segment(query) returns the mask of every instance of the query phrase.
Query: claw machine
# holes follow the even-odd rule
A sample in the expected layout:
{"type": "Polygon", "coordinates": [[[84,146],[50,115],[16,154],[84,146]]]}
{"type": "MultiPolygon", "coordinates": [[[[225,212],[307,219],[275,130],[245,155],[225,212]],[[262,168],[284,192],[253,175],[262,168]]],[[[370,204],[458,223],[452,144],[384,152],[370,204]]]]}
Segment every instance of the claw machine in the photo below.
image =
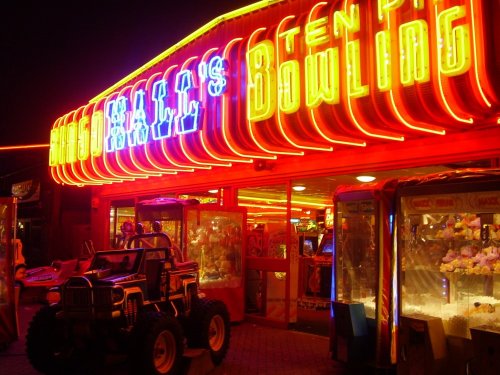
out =
{"type": "Polygon", "coordinates": [[[232,321],[242,321],[244,317],[244,274],[243,239],[246,226],[246,210],[241,208],[227,208],[214,204],[201,204],[195,199],[156,198],[139,202],[137,208],[137,222],[141,222],[144,226],[146,231],[154,231],[156,226],[167,233],[172,240],[174,247],[177,247],[183,261],[197,261],[199,268],[199,281],[200,289],[207,297],[222,300],[228,308],[232,321]]]}
{"type": "Polygon", "coordinates": [[[334,194],[335,246],[335,256],[332,269],[332,309],[330,345],[333,359],[349,363],[363,362],[378,368],[391,368],[396,363],[394,354],[396,322],[393,303],[392,273],[394,258],[392,252],[392,237],[394,202],[396,180],[387,180],[382,182],[351,186],[340,186],[334,194]]]}
{"type": "Polygon", "coordinates": [[[16,215],[16,198],[0,198],[0,350],[6,347],[19,337],[17,313],[17,299],[15,298],[14,277],[14,251],[13,247],[16,235],[15,231],[16,215]]]}
{"type": "Polygon", "coordinates": [[[492,371],[491,364],[483,367],[485,361],[499,357],[500,343],[500,170],[463,170],[436,174],[408,180],[401,183],[398,189],[398,254],[400,305],[400,324],[398,374],[485,374],[487,368],[492,371]]]}

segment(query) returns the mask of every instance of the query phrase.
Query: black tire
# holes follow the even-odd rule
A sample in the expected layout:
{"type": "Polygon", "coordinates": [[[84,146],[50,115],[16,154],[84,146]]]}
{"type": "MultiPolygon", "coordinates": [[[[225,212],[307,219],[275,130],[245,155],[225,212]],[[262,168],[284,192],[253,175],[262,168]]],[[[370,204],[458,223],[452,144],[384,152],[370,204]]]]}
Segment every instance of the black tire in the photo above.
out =
{"type": "Polygon", "coordinates": [[[129,355],[132,366],[132,371],[134,374],[171,375],[180,373],[183,351],[183,337],[181,325],[176,318],[161,312],[148,312],[141,315],[131,333],[131,351],[129,355]]]}
{"type": "Polygon", "coordinates": [[[26,350],[27,356],[32,366],[37,370],[43,373],[50,374],[62,374],[67,372],[71,357],[71,349],[66,343],[67,341],[64,332],[64,322],[56,319],[56,313],[61,309],[53,306],[44,306],[35,314],[29,326],[26,337],[26,350]]]}
{"type": "Polygon", "coordinates": [[[225,305],[222,301],[202,298],[194,300],[191,315],[187,323],[189,328],[188,346],[193,347],[204,348],[210,351],[212,361],[215,365],[219,365],[225,357],[229,348],[230,338],[230,320],[228,311],[225,305]]]}

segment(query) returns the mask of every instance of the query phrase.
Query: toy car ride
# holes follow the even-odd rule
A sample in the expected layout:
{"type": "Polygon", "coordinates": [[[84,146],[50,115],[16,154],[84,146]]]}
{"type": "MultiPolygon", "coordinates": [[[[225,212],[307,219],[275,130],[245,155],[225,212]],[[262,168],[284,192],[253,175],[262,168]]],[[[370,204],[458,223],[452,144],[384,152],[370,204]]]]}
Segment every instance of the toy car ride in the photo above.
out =
{"type": "Polygon", "coordinates": [[[126,249],[97,252],[88,271],[80,276],[73,276],[56,289],[60,294],[60,302],[41,308],[30,323],[26,339],[27,355],[34,368],[43,373],[67,373],[84,363],[88,364],[103,353],[123,353],[127,355],[134,373],[149,374],[177,374],[180,370],[185,341],[188,346],[207,349],[214,364],[219,365],[225,356],[229,346],[230,332],[229,315],[226,307],[222,302],[205,298],[198,294],[198,265],[194,262],[178,262],[172,252],[172,243],[165,233],[143,233],[130,238],[126,249]]]}

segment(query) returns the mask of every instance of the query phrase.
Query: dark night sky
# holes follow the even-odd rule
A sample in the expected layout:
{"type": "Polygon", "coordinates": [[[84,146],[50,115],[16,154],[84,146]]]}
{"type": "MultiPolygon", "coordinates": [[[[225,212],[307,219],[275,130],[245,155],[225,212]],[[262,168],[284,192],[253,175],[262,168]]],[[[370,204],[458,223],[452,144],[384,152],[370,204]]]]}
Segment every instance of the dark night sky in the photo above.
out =
{"type": "Polygon", "coordinates": [[[0,5],[1,55],[1,99],[0,146],[49,142],[50,127],[58,117],[86,103],[93,97],[214,18],[227,12],[257,1],[253,0],[186,0],[182,1],[112,0],[90,1],[74,0],[32,1],[6,0],[0,5]]]}

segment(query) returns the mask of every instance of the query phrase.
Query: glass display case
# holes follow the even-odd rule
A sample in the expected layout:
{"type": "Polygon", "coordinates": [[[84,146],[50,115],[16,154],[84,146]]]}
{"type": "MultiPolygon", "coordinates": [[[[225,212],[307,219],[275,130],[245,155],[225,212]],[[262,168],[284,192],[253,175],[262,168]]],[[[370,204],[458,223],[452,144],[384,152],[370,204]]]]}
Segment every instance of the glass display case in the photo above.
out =
{"type": "Polygon", "coordinates": [[[212,288],[237,287],[241,286],[242,276],[242,245],[243,213],[217,210],[188,210],[187,219],[187,253],[189,259],[198,262],[200,269],[200,287],[205,288],[212,288]]]}
{"type": "Polygon", "coordinates": [[[441,318],[446,335],[470,338],[470,328],[479,325],[500,323],[500,190],[487,190],[496,187],[492,184],[477,187],[478,191],[473,191],[474,185],[462,183],[455,184],[452,189],[445,186],[434,186],[422,189],[423,194],[412,194],[417,188],[401,197],[401,208],[399,246],[400,255],[401,311],[402,315],[421,314],[441,318]]]}
{"type": "Polygon", "coordinates": [[[358,350],[360,345],[364,347],[364,359],[380,367],[389,367],[395,363],[396,328],[397,320],[393,303],[395,297],[393,269],[395,262],[393,246],[393,218],[395,209],[394,200],[397,181],[392,179],[377,182],[348,186],[340,186],[336,191],[334,197],[335,218],[334,257],[332,284],[332,314],[331,325],[334,329],[331,335],[331,346],[334,359],[341,359],[338,353],[351,350],[358,350]],[[343,337],[343,325],[348,324],[345,319],[344,311],[351,312],[350,320],[366,325],[366,330],[360,330],[365,337],[343,337]]]}
{"type": "Polygon", "coordinates": [[[359,201],[338,201],[337,206],[337,224],[336,231],[337,251],[336,255],[337,295],[337,300],[355,301],[364,303],[366,317],[374,319],[377,293],[378,259],[376,252],[376,231],[375,224],[376,204],[375,200],[363,200],[359,201]]]}

